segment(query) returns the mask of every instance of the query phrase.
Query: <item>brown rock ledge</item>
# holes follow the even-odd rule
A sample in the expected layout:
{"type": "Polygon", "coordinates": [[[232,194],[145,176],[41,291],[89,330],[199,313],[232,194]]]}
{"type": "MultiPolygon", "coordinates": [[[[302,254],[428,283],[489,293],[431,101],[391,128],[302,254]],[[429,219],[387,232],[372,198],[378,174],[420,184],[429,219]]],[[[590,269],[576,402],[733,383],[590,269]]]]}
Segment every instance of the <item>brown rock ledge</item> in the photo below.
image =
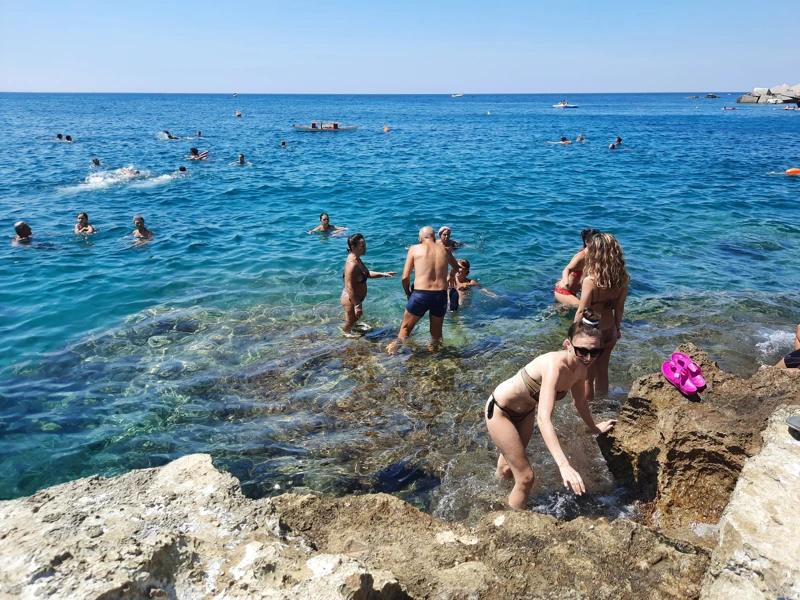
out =
{"type": "Polygon", "coordinates": [[[707,552],[688,543],[675,542],[633,521],[580,518],[566,523],[535,513],[501,512],[487,514],[473,531],[459,524],[441,522],[386,494],[334,498],[288,495],[262,500],[246,499],[234,477],[216,470],[208,455],[190,455],[159,468],[136,471],[111,479],[92,477],[49,488],[29,497],[0,503],[0,597],[69,599],[166,598],[225,600],[243,598],[286,600],[297,598],[358,600],[555,598],[562,599],[662,599],[697,598],[709,558],[707,552]]]}
{"type": "Polygon", "coordinates": [[[764,367],[749,379],[743,380],[724,372],[701,350],[689,343],[677,349],[689,356],[702,368],[708,387],[693,398],[686,398],[660,374],[645,376],[634,382],[627,401],[620,412],[617,425],[612,432],[597,439],[611,471],[621,483],[634,487],[650,509],[644,521],[673,538],[688,540],[711,549],[717,544],[717,525],[730,497],[746,459],[761,451],[761,434],[773,410],[780,404],[794,404],[800,396],[800,374],[784,371],[775,367],[764,367]]]}

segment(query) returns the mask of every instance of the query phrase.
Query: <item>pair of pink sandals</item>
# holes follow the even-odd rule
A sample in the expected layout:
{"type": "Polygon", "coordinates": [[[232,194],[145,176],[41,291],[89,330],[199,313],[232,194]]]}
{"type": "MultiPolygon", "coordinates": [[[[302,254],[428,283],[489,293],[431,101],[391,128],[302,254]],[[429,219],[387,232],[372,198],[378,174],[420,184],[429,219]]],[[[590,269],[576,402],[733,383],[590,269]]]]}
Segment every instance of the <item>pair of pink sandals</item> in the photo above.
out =
{"type": "Polygon", "coordinates": [[[672,353],[670,361],[664,362],[662,366],[662,373],[667,380],[674,385],[685,395],[693,395],[700,389],[706,387],[706,382],[698,365],[687,356],[681,353],[672,353]]]}

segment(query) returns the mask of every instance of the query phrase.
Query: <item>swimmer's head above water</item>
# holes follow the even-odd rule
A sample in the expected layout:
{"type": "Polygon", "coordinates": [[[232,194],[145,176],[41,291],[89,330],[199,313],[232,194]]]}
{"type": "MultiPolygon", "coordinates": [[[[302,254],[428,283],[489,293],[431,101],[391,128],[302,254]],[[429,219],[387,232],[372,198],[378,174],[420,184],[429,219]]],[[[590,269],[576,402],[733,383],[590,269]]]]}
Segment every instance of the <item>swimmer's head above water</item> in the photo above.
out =
{"type": "Polygon", "coordinates": [[[98,158],[97,159],[96,157],[92,159],[92,165],[95,166],[101,166],[101,164],[98,158]]]}
{"type": "Polygon", "coordinates": [[[281,142],[281,146],[282,148],[286,148],[286,143],[283,139],[281,142]]]}
{"type": "Polygon", "coordinates": [[[60,133],[59,132],[56,136],[56,139],[61,140],[63,140],[63,135],[60,133]]]}
{"type": "Polygon", "coordinates": [[[65,138],[66,143],[67,142],[71,142],[73,141],[71,136],[69,135],[68,134],[65,138]]]}
{"type": "Polygon", "coordinates": [[[608,148],[611,150],[614,150],[616,147],[617,146],[613,143],[611,143],[608,148]]]}
{"type": "Polygon", "coordinates": [[[14,228],[19,240],[26,240],[32,236],[32,231],[30,227],[27,223],[23,221],[19,221],[14,224],[14,228]]]}
{"type": "Polygon", "coordinates": [[[191,147],[190,150],[190,155],[193,156],[198,156],[199,154],[199,152],[197,148],[195,147],[191,147]]]}
{"type": "Polygon", "coordinates": [[[245,163],[245,158],[243,154],[239,154],[237,160],[239,164],[244,165],[245,163]]]}
{"type": "Polygon", "coordinates": [[[186,172],[187,170],[185,166],[180,166],[179,169],[180,172],[186,172]]]}

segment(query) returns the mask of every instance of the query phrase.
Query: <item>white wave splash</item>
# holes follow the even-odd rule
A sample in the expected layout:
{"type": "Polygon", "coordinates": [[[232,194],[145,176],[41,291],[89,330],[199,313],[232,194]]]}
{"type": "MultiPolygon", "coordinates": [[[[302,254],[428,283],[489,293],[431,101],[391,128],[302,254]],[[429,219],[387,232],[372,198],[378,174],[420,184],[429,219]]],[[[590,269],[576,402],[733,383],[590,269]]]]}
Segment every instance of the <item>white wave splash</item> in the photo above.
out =
{"type": "Polygon", "coordinates": [[[757,333],[762,340],[756,343],[757,355],[758,361],[762,364],[773,364],[778,361],[780,357],[792,350],[795,335],[793,330],[787,329],[775,330],[763,329],[757,333]]]}

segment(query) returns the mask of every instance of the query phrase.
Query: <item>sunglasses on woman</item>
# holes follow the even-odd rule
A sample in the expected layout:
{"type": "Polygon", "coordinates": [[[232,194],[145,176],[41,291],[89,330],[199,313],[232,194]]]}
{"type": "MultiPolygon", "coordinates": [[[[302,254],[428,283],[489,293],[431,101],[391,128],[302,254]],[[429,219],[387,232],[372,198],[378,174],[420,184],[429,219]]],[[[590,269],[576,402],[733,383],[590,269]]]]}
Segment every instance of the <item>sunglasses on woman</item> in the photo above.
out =
{"type": "Polygon", "coordinates": [[[604,353],[605,348],[588,348],[573,346],[576,356],[580,357],[584,357],[588,355],[592,358],[597,358],[604,353]]]}

